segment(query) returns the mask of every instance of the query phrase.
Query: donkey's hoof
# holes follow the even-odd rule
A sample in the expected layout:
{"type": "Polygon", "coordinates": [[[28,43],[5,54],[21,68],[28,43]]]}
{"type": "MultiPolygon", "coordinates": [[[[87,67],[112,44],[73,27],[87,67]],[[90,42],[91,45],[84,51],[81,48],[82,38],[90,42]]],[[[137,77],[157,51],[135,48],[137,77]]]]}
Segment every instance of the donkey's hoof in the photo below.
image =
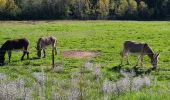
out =
{"type": "Polygon", "coordinates": [[[156,68],[154,67],[152,68],[150,69],[152,70],[156,70],[156,68]]]}
{"type": "Polygon", "coordinates": [[[0,63],[0,66],[4,66],[6,64],[4,63],[0,63]]]}

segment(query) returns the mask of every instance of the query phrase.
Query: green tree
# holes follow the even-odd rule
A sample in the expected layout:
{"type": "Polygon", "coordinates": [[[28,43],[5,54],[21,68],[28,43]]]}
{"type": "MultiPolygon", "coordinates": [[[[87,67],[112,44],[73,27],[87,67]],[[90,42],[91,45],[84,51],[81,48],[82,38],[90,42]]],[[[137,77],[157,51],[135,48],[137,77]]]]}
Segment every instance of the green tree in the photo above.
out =
{"type": "Polygon", "coordinates": [[[6,0],[0,0],[0,19],[3,19],[5,7],[6,7],[6,0]]]}
{"type": "Polygon", "coordinates": [[[170,17],[170,0],[164,0],[162,4],[162,10],[163,16],[168,17],[170,17]]]}
{"type": "Polygon", "coordinates": [[[82,15],[83,19],[90,19],[91,15],[90,17],[91,11],[91,5],[90,0],[82,0],[84,1],[83,12],[83,17],[82,15]]]}
{"type": "Polygon", "coordinates": [[[138,8],[137,3],[135,0],[128,0],[128,7],[127,14],[126,15],[128,19],[136,19],[137,17],[137,6],[138,8]]]}
{"type": "Polygon", "coordinates": [[[4,10],[6,6],[6,0],[0,0],[0,13],[1,15],[4,10]]]}
{"type": "Polygon", "coordinates": [[[72,11],[71,9],[72,13],[73,18],[80,19],[89,19],[91,15],[91,8],[90,10],[91,5],[89,0],[75,0],[73,1],[71,7],[72,5],[72,11]]]}
{"type": "Polygon", "coordinates": [[[145,2],[141,1],[138,7],[138,15],[140,18],[141,19],[147,19],[145,20],[150,19],[151,16],[153,11],[152,12],[152,8],[151,10],[149,9],[147,4],[145,2]]]}
{"type": "Polygon", "coordinates": [[[3,10],[5,8],[6,4],[6,0],[0,0],[0,10],[3,10]]]}
{"type": "Polygon", "coordinates": [[[96,7],[96,13],[97,19],[106,19],[109,13],[109,0],[98,0],[96,7]]]}
{"type": "Polygon", "coordinates": [[[7,19],[16,18],[17,17],[18,11],[18,7],[15,3],[14,0],[0,0],[0,17],[1,19],[5,19],[9,18],[7,19]]]}
{"type": "Polygon", "coordinates": [[[118,18],[123,18],[125,15],[128,9],[128,4],[127,0],[119,0],[121,1],[117,1],[116,6],[115,13],[118,18]]]}
{"type": "Polygon", "coordinates": [[[115,17],[115,6],[116,8],[115,0],[110,0],[109,3],[109,16],[108,14],[109,19],[114,19],[115,17]]]}
{"type": "Polygon", "coordinates": [[[56,14],[57,15],[56,18],[58,16],[58,18],[63,19],[69,19],[70,17],[71,12],[72,14],[71,10],[70,5],[71,7],[71,3],[74,1],[72,0],[56,0],[56,3],[55,8],[58,8],[54,10],[56,11],[56,14]],[[58,1],[58,2],[57,3],[57,1],[58,1]]]}

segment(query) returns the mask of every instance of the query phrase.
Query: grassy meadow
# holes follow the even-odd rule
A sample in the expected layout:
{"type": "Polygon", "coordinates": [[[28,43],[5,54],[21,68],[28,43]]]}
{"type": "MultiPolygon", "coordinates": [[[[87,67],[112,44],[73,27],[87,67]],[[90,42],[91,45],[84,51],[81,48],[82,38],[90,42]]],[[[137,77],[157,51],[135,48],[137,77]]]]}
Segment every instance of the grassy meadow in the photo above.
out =
{"type": "MultiPolygon", "coordinates": [[[[121,100],[166,100],[170,99],[170,31],[170,22],[166,21],[0,21],[0,47],[7,39],[27,38],[30,42],[29,50],[30,54],[30,60],[19,61],[21,56],[22,56],[22,52],[13,52],[12,54],[11,63],[8,63],[8,58],[6,54],[6,65],[0,67],[0,73],[5,74],[8,78],[6,82],[11,81],[18,79],[23,79],[25,83],[24,87],[33,90],[30,95],[33,100],[47,99],[48,100],[66,100],[68,99],[64,96],[71,91],[72,95],[77,95],[74,90],[72,94],[72,85],[72,76],[77,78],[73,80],[79,84],[74,87],[78,89],[78,97],[70,100],[112,100],[116,99],[121,100]],[[106,80],[113,82],[116,82],[125,77],[121,73],[116,70],[120,63],[120,52],[122,48],[124,40],[131,40],[141,42],[147,42],[154,52],[159,52],[160,54],[158,65],[158,70],[150,72],[150,73],[146,75],[150,78],[151,85],[148,87],[144,87],[138,91],[123,92],[109,93],[102,93],[102,87],[106,80]],[[56,68],[57,71],[51,69],[51,47],[47,48],[46,58],[36,59],[36,45],[38,38],[43,36],[55,36],[58,41],[57,46],[58,50],[58,54],[55,58],[55,62],[56,66],[60,66],[60,70],[56,68]],[[66,58],[62,56],[62,51],[74,50],[95,51],[97,54],[97,56],[93,58],[80,59],[78,58],[66,58]],[[43,85],[41,88],[41,82],[38,84],[39,81],[36,78],[37,73],[43,74],[43,78],[47,79],[43,81],[43,85]],[[97,71],[93,71],[87,70],[83,66],[101,66],[99,67],[92,68],[97,71]],[[53,94],[58,92],[57,96],[53,94]],[[72,75],[76,73],[76,75],[72,75]]],[[[136,62],[137,57],[132,55],[130,58],[130,65],[126,65],[122,66],[122,70],[128,70],[132,69],[136,62]]],[[[150,60],[145,55],[144,62],[144,66],[142,69],[139,65],[139,70],[142,72],[151,68],[150,60]]],[[[5,81],[1,80],[0,83],[5,81]]],[[[141,73],[141,78],[143,75],[141,73]]]]}

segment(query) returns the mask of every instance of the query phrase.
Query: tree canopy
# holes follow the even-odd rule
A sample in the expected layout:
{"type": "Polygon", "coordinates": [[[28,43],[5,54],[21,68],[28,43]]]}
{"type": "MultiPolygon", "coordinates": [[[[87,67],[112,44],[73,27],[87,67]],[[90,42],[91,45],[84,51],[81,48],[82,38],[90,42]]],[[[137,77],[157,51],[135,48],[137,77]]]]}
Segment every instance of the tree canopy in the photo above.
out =
{"type": "Polygon", "coordinates": [[[0,19],[3,20],[15,19],[17,20],[32,19],[30,20],[47,19],[78,19],[82,20],[99,19],[124,19],[129,20],[127,19],[134,20],[162,20],[166,19],[170,17],[170,0],[0,0],[0,19]]]}

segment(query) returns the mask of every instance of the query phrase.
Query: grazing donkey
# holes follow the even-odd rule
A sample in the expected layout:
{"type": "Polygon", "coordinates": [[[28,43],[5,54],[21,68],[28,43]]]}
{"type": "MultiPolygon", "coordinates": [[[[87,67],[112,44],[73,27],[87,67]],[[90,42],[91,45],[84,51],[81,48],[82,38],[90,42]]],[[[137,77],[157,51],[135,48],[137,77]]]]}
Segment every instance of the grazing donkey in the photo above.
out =
{"type": "Polygon", "coordinates": [[[57,54],[57,50],[56,46],[57,40],[55,37],[51,36],[47,37],[43,37],[39,38],[38,42],[37,43],[37,55],[40,59],[41,55],[41,51],[43,50],[44,55],[43,53],[45,59],[46,56],[46,53],[45,52],[46,46],[51,45],[52,45],[52,49],[56,52],[54,53],[57,54]]]}
{"type": "Polygon", "coordinates": [[[29,42],[27,39],[23,38],[22,39],[8,40],[1,46],[0,51],[0,64],[3,65],[5,60],[5,53],[8,52],[9,61],[10,63],[11,58],[12,50],[17,50],[22,49],[23,53],[22,58],[21,56],[21,60],[23,60],[26,53],[27,55],[27,59],[29,59],[29,54],[28,50],[29,42]]]}
{"type": "Polygon", "coordinates": [[[121,65],[123,64],[123,60],[124,56],[126,56],[127,62],[128,65],[129,63],[128,57],[129,53],[130,53],[134,54],[132,53],[139,55],[138,57],[137,64],[137,66],[140,59],[141,62],[141,66],[143,66],[143,57],[144,55],[148,55],[149,59],[150,57],[151,63],[154,69],[157,68],[157,63],[159,55],[159,52],[158,54],[154,54],[152,50],[149,46],[148,44],[144,43],[139,43],[131,41],[125,41],[124,44],[123,49],[121,53],[121,65]]]}

